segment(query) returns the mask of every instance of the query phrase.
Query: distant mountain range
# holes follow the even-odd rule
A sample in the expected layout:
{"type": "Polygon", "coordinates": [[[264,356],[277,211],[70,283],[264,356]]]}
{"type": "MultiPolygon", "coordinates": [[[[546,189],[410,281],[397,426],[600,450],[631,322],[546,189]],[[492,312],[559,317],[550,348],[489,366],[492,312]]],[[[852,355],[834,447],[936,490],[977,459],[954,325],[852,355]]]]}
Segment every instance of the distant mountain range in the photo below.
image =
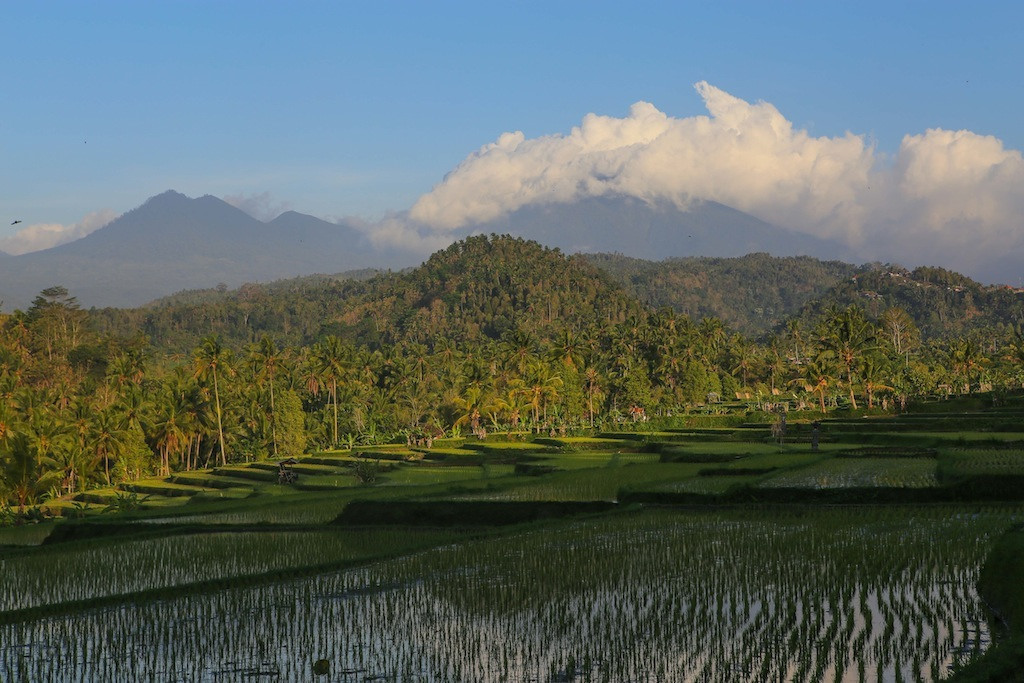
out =
{"type": "Polygon", "coordinates": [[[668,201],[650,203],[632,197],[607,196],[586,198],[570,203],[559,203],[525,206],[504,217],[476,226],[475,232],[516,235],[571,253],[617,253],[636,258],[658,260],[671,257],[703,256],[716,257],[735,257],[757,252],[780,256],[805,255],[828,259],[856,259],[855,255],[842,243],[792,231],[771,224],[746,213],[712,201],[695,202],[684,211],[668,201]]]}
{"type": "MultiPolygon", "coordinates": [[[[27,307],[36,294],[47,287],[62,285],[85,306],[137,306],[179,291],[211,288],[223,282],[230,289],[248,282],[266,282],[318,273],[335,273],[369,268],[398,269],[419,264],[423,255],[410,251],[379,248],[351,224],[330,222],[291,211],[265,223],[211,195],[193,199],[170,190],[154,197],[84,238],[43,251],[16,256],[0,253],[0,301],[5,310],[27,307]]],[[[527,206],[499,219],[466,228],[452,235],[453,241],[474,234],[512,234],[569,252],[611,252],[630,257],[659,260],[682,257],[736,257],[755,252],[781,256],[805,255],[831,260],[858,260],[844,244],[791,231],[715,202],[695,202],[685,211],[668,202],[650,203],[627,197],[599,197],[568,203],[527,206]]],[[[698,302],[662,301],[696,313],[698,302]]],[[[764,307],[774,309],[764,317],[771,320],[785,307],[764,302],[764,307]]]]}
{"type": "Polygon", "coordinates": [[[218,198],[207,196],[192,199],[172,190],[156,196],[84,238],[46,250],[16,256],[4,255],[0,279],[0,297],[6,309],[26,306],[39,291],[53,285],[63,285],[86,306],[135,306],[177,291],[225,284],[232,288],[249,281],[265,281],[305,274],[413,264],[414,259],[404,255],[376,249],[354,228],[289,211],[268,222],[261,222],[218,198]]]}

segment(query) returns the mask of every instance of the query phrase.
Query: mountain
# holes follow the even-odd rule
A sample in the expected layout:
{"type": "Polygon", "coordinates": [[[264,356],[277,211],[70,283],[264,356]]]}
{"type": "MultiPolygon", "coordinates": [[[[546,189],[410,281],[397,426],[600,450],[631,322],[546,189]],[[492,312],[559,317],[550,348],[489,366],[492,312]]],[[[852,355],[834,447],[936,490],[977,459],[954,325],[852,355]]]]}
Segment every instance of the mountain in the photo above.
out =
{"type": "Polygon", "coordinates": [[[208,196],[192,199],[171,190],[155,197],[80,240],[37,252],[6,258],[0,276],[0,297],[7,307],[25,307],[40,290],[58,284],[65,286],[85,306],[135,306],[175,291],[223,284],[234,287],[250,281],[264,281],[317,272],[332,272],[396,264],[404,255],[376,250],[360,231],[343,224],[335,224],[290,211],[265,224],[217,198],[208,196]]]}
{"type": "MultiPolygon", "coordinates": [[[[0,300],[6,308],[25,307],[40,290],[55,285],[63,285],[85,306],[136,306],[177,291],[210,288],[222,283],[228,287],[318,273],[333,273],[364,268],[402,268],[419,261],[412,252],[379,248],[369,242],[365,232],[345,223],[337,224],[292,211],[264,223],[212,195],[193,199],[168,190],[82,239],[42,251],[16,256],[0,256],[0,300]]],[[[780,228],[715,202],[695,202],[685,211],[668,202],[649,203],[629,197],[598,197],[569,203],[526,206],[507,216],[468,229],[462,234],[512,234],[569,252],[615,252],[639,258],[698,255],[727,257],[759,252],[783,255],[805,254],[838,258],[847,253],[842,245],[780,228]]]]}
{"type": "Polygon", "coordinates": [[[474,232],[516,235],[570,252],[607,252],[645,259],[692,256],[736,257],[755,252],[784,256],[807,255],[831,259],[848,259],[854,257],[848,247],[840,243],[784,229],[727,206],[711,201],[693,202],[686,211],[667,201],[649,202],[625,196],[605,196],[581,199],[570,203],[556,203],[526,206],[506,216],[474,227],[474,232]]]}
{"type": "Polygon", "coordinates": [[[841,261],[824,261],[806,256],[773,257],[765,253],[755,253],[733,258],[688,257],[651,261],[632,258],[616,254],[588,254],[583,257],[593,265],[605,272],[640,300],[653,308],[669,307],[696,320],[711,317],[720,319],[732,328],[750,337],[761,334],[800,312],[801,308],[864,269],[841,261]]]}

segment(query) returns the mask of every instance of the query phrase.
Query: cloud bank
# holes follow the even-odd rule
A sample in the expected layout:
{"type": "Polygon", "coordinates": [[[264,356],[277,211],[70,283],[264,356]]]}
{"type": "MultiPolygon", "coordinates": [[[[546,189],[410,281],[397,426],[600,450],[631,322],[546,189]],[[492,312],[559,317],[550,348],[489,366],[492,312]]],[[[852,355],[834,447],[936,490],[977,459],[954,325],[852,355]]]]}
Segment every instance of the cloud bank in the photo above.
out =
{"type": "Polygon", "coordinates": [[[67,225],[52,223],[42,223],[29,225],[13,235],[0,238],[0,250],[9,254],[18,255],[46,249],[77,240],[105,226],[116,218],[117,214],[112,209],[102,209],[85,215],[78,223],[67,225]]]}
{"type": "MultiPolygon", "coordinates": [[[[705,82],[695,84],[709,115],[673,118],[646,101],[635,103],[624,118],[588,114],[571,132],[527,139],[522,132],[509,132],[471,154],[410,209],[407,218],[421,236],[436,240],[533,204],[573,201],[584,197],[623,195],[650,201],[673,201],[683,209],[694,200],[715,200],[792,230],[843,241],[869,258],[908,258],[926,239],[930,258],[957,257],[953,262],[968,268],[964,245],[991,250],[1022,247],[1020,218],[1024,213],[1024,161],[1019,151],[1005,148],[999,139],[966,131],[934,129],[906,137],[892,157],[879,153],[863,134],[819,138],[797,128],[769,102],[748,103],[705,82]]],[[[408,240],[410,228],[401,229],[391,222],[378,237],[408,240]]]]}

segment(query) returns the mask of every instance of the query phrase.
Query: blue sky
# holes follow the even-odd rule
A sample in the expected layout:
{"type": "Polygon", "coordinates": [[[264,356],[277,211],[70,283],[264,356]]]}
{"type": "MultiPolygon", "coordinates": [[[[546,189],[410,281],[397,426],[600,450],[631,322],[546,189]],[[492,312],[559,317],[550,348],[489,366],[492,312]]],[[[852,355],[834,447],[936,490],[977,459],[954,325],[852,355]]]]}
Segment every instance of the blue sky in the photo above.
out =
{"type": "Polygon", "coordinates": [[[6,223],[73,225],[95,210],[123,213],[168,188],[191,195],[264,196],[271,207],[287,207],[328,218],[355,215],[374,219],[411,206],[472,152],[508,131],[522,131],[527,139],[568,132],[589,112],[624,118],[632,104],[643,99],[673,118],[707,113],[692,84],[703,81],[749,103],[769,102],[796,127],[814,136],[837,137],[850,131],[876,146],[880,159],[896,154],[903,136],[935,127],[995,136],[1010,150],[1024,149],[1022,6],[1015,3],[722,2],[716,3],[528,2],[110,2],[3,2],[0,137],[0,238],[16,230],[6,223]]]}

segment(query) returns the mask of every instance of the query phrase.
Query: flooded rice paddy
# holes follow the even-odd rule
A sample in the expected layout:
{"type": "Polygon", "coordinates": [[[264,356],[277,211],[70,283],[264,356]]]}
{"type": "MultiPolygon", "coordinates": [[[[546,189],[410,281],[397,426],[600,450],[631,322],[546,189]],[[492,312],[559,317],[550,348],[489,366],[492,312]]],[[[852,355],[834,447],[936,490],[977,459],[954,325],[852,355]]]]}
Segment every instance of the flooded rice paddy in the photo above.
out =
{"type": "MultiPolygon", "coordinates": [[[[979,568],[994,538],[1020,517],[1020,508],[921,507],[650,511],[568,522],[501,537],[449,545],[349,570],[261,585],[119,606],[0,626],[0,680],[127,681],[312,680],[326,668],[325,681],[888,681],[942,678],[956,660],[965,660],[988,645],[989,633],[975,587],[979,568]]],[[[313,544],[283,541],[280,552],[334,553],[326,536],[313,544]]]]}

